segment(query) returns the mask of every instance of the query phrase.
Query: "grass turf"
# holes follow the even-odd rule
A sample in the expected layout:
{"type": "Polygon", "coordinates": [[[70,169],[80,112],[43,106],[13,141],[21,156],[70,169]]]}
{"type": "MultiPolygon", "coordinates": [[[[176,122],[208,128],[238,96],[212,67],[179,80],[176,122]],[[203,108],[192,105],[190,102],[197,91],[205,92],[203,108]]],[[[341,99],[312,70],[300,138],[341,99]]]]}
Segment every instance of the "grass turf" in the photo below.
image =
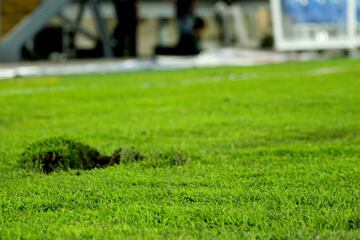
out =
{"type": "Polygon", "coordinates": [[[152,239],[165,238],[251,238],[299,239],[322,238],[360,239],[360,60],[333,60],[324,62],[301,63],[243,68],[223,68],[103,75],[17,79],[0,82],[0,239],[60,239],[89,238],[101,239],[140,238],[152,239]],[[74,171],[53,173],[48,175],[25,171],[18,165],[18,157],[27,146],[35,141],[54,136],[73,138],[109,154],[120,145],[129,148],[133,146],[147,154],[179,150],[191,156],[191,161],[182,166],[154,165],[138,163],[80,172],[74,171]]]}

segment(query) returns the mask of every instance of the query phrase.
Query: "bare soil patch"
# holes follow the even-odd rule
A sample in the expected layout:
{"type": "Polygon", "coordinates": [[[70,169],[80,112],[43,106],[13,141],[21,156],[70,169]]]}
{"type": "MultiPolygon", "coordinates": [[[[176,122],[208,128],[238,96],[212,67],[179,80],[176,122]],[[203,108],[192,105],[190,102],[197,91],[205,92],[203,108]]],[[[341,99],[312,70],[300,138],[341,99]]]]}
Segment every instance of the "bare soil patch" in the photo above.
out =
{"type": "Polygon", "coordinates": [[[38,170],[45,173],[49,173],[60,170],[79,169],[87,170],[97,168],[102,168],[122,163],[126,163],[140,161],[144,158],[142,154],[134,149],[126,150],[122,148],[117,148],[111,156],[101,154],[97,149],[78,141],[61,137],[57,137],[55,138],[51,138],[36,142],[30,145],[20,156],[20,162],[24,167],[38,170]]]}

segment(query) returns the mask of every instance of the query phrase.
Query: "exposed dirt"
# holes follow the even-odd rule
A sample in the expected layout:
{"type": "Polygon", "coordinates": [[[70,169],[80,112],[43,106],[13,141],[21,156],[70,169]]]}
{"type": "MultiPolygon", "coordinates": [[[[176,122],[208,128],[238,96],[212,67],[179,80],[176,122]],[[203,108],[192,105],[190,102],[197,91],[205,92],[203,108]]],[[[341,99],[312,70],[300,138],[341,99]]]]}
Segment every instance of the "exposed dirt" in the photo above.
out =
{"type": "Polygon", "coordinates": [[[360,219],[356,220],[357,219],[352,219],[348,220],[348,229],[351,230],[355,230],[359,228],[360,226],[360,219]]]}
{"type": "Polygon", "coordinates": [[[69,139],[59,137],[57,138],[52,138],[37,142],[29,146],[21,155],[21,162],[24,167],[40,170],[45,173],[49,173],[58,170],[81,169],[87,170],[88,169],[108,167],[116,164],[133,162],[143,160],[143,155],[133,149],[129,150],[125,150],[121,148],[115,150],[111,156],[102,155],[98,150],[88,145],[69,139]]]}

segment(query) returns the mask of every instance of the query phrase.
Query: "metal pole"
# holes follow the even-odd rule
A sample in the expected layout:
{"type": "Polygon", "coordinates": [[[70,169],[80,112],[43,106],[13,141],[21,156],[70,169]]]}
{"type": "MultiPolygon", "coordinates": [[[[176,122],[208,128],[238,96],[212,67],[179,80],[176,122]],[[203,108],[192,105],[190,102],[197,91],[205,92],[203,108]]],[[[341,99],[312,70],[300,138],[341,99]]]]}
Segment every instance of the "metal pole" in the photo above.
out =
{"type": "Polygon", "coordinates": [[[232,11],[232,15],[234,19],[235,26],[238,43],[239,46],[249,47],[251,46],[251,42],[249,37],[249,33],[248,30],[245,25],[245,20],[243,8],[239,5],[241,4],[236,4],[230,7],[230,11],[232,11]]]}
{"type": "Polygon", "coordinates": [[[283,44],[284,38],[283,28],[282,13],[281,0],[271,0],[271,9],[273,25],[273,33],[275,41],[276,48],[279,50],[281,50],[283,44]]]}
{"type": "Polygon", "coordinates": [[[110,39],[103,20],[101,17],[101,16],[97,0],[90,0],[90,2],[94,15],[97,26],[99,31],[104,53],[104,56],[108,58],[112,58],[113,57],[113,53],[110,39]]]}
{"type": "Polygon", "coordinates": [[[349,41],[349,47],[350,51],[354,50],[356,48],[355,43],[356,45],[356,37],[357,19],[357,15],[356,0],[348,0],[347,17],[347,30],[349,41]]]}
{"type": "Polygon", "coordinates": [[[82,0],[79,3],[79,9],[76,19],[75,24],[75,28],[78,28],[80,26],[83,16],[85,8],[85,2],[86,1],[82,0]]]}
{"type": "Polygon", "coordinates": [[[81,34],[90,40],[95,41],[97,41],[97,37],[92,34],[84,29],[80,26],[75,23],[75,24],[69,19],[61,13],[57,13],[59,14],[57,15],[64,24],[71,26],[72,30],[77,33],[81,34]]]}

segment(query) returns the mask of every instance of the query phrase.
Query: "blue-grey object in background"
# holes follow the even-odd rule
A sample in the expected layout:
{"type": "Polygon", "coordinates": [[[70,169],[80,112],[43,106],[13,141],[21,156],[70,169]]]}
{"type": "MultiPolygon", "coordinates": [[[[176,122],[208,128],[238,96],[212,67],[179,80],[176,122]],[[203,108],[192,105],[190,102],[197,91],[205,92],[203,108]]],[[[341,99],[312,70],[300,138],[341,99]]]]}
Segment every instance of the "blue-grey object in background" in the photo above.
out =
{"type": "MultiPolygon", "coordinates": [[[[292,21],[296,23],[311,23],[334,24],[345,24],[347,20],[347,0],[282,0],[282,7],[286,14],[291,17],[292,21]]],[[[360,23],[360,0],[357,0],[357,19],[360,23]]]]}
{"type": "Polygon", "coordinates": [[[357,20],[360,25],[360,0],[357,0],[357,20]]]}

